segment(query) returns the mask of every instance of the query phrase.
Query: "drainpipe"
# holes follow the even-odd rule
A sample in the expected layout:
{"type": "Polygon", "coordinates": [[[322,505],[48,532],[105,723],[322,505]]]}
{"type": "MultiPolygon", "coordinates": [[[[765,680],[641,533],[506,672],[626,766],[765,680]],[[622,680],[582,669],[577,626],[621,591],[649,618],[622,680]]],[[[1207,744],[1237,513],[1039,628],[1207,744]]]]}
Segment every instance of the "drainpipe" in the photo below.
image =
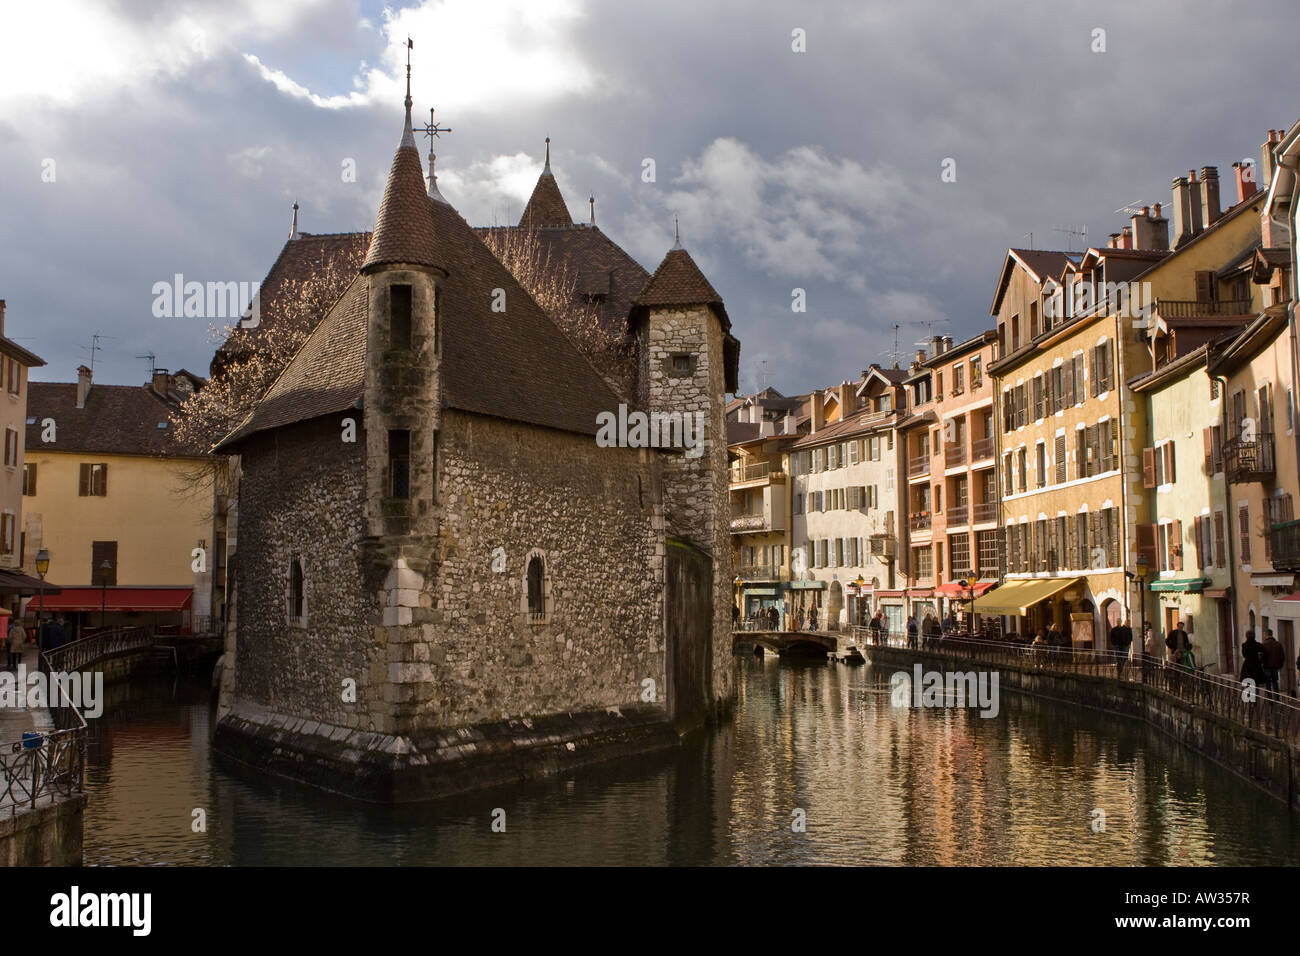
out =
{"type": "Polygon", "coordinates": [[[1121,578],[1123,586],[1125,618],[1131,628],[1130,586],[1127,574],[1123,573],[1129,566],[1129,521],[1127,509],[1128,489],[1124,466],[1125,421],[1124,408],[1126,399],[1123,351],[1125,343],[1120,332],[1122,317],[1118,311],[1115,318],[1116,340],[1116,387],[1119,411],[1118,425],[1119,430],[1121,494],[1121,578]]]}
{"type": "MultiPolygon", "coordinates": [[[[1225,474],[1224,481],[1225,503],[1225,542],[1227,549],[1227,567],[1229,571],[1230,581],[1236,583],[1237,569],[1234,544],[1235,508],[1231,493],[1231,485],[1226,478],[1226,459],[1224,463],[1225,474]]],[[[1225,439],[1228,434],[1227,421],[1229,398],[1227,377],[1220,375],[1214,375],[1213,380],[1219,383],[1221,407],[1221,434],[1225,439]]],[[[1238,588],[1230,585],[1230,611],[1232,616],[1230,631],[1233,649],[1237,646],[1239,612],[1238,603],[1238,588]]],[[[1228,663],[1231,664],[1230,673],[1236,673],[1235,652],[1228,663]]],[[[1207,349],[1207,374],[1210,357],[1207,349]]]]}

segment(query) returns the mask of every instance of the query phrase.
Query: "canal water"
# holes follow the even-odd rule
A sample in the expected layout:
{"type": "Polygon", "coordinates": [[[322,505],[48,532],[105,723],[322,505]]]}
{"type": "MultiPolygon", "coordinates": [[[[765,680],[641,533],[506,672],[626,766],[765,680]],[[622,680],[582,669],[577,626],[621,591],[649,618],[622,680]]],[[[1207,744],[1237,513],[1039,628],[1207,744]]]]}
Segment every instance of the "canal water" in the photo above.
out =
{"type": "Polygon", "coordinates": [[[739,658],[739,695],[734,721],[670,755],[591,768],[558,779],[412,807],[375,807],[334,799],[286,782],[250,779],[214,760],[208,744],[213,717],[206,681],[145,677],[115,688],[89,752],[85,864],[296,865],[583,865],[877,864],[882,865],[1293,865],[1300,861],[1300,816],[1237,778],[1134,721],[1004,692],[997,717],[983,718],[974,710],[891,707],[888,670],[739,658]]]}

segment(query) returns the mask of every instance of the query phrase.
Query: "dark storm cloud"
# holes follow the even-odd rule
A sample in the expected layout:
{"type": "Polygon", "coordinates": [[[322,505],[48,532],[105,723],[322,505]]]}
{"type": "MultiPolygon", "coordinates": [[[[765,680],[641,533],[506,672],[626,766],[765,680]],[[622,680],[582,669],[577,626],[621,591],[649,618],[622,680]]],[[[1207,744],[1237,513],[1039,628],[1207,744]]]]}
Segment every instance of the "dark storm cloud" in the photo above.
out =
{"type": "MultiPolygon", "coordinates": [[[[596,193],[599,224],[652,270],[672,240],[673,215],[681,216],[684,242],[723,295],[743,345],[742,388],[770,383],[789,393],[853,377],[871,361],[889,362],[897,322],[904,362],[917,339],[938,330],[963,338],[985,328],[997,270],[1007,245],[1065,246],[1057,226],[1086,224],[1093,243],[1124,224],[1113,211],[1126,202],[1168,202],[1170,178],[1202,165],[1218,165],[1230,201],[1230,162],[1257,154],[1266,131],[1295,119],[1285,2],[1236,7],[1218,3],[962,4],[599,3],[562,22],[563,57],[591,75],[549,88],[547,75],[535,77],[539,97],[467,95],[511,67],[488,59],[429,94],[454,133],[437,143],[444,193],[474,222],[515,214],[539,166],[543,136],[554,138],[553,164],[575,219],[586,219],[588,191],[596,193]],[[808,312],[790,312],[794,287],[806,289],[808,312]],[[940,161],[956,160],[957,182],[940,182],[940,161]],[[790,50],[794,28],[806,30],[807,53],[790,50]],[[1093,29],[1106,30],[1106,53],[1091,51],[1093,29]],[[656,160],[656,183],[640,179],[645,158],[656,160]]],[[[82,91],[73,103],[0,100],[0,167],[5,173],[0,225],[13,240],[0,277],[12,333],[52,364],[37,377],[70,380],[94,331],[108,334],[96,364],[101,381],[141,381],[145,366],[133,357],[153,350],[161,365],[205,370],[212,351],[204,320],[153,318],[151,285],[178,272],[197,279],[258,280],[283,244],[295,198],[307,232],[368,230],[400,127],[400,91],[364,106],[329,110],[273,86],[243,54],[323,98],[373,90],[367,69],[382,67],[396,81],[379,11],[352,3],[303,4],[274,25],[230,38],[210,34],[208,56],[146,78],[82,91]],[[58,182],[41,182],[41,161],[58,159],[58,182]],[[356,183],[340,177],[346,159],[356,161],[356,183]]],[[[416,67],[428,78],[461,40],[446,33],[417,36],[416,67]]],[[[128,27],[166,36],[158,14],[122,3],[128,27]]],[[[417,80],[417,116],[431,105],[417,80]]]]}

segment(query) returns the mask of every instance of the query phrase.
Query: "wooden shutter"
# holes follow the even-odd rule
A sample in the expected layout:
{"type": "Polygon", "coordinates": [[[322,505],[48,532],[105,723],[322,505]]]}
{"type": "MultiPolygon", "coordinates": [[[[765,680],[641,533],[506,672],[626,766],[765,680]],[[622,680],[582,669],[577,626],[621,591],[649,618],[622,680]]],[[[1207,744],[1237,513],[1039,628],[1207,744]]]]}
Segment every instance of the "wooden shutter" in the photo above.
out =
{"type": "Polygon", "coordinates": [[[1153,570],[1157,567],[1156,525],[1151,523],[1136,525],[1137,539],[1137,551],[1139,556],[1143,556],[1147,558],[1148,567],[1153,570]]]}
{"type": "Polygon", "coordinates": [[[1099,347],[1094,347],[1092,351],[1092,373],[1089,379],[1089,396],[1096,397],[1098,393],[1099,369],[1100,364],[1099,357],[1099,347]]]}
{"type": "Polygon", "coordinates": [[[29,463],[25,466],[24,479],[24,494],[31,496],[37,495],[37,463],[29,463]]]}
{"type": "Polygon", "coordinates": [[[1087,464],[1086,474],[1090,476],[1098,473],[1100,453],[1099,440],[1099,425],[1094,425],[1086,429],[1086,443],[1090,458],[1087,464]]]}
{"type": "Polygon", "coordinates": [[[1080,402],[1082,394],[1083,385],[1083,381],[1085,377],[1085,367],[1083,355],[1074,356],[1075,398],[1076,404],[1080,402]]]}
{"type": "Polygon", "coordinates": [[[1226,564],[1225,520],[1223,511],[1219,511],[1214,514],[1215,562],[1215,567],[1224,568],[1226,564]]]}
{"type": "Polygon", "coordinates": [[[90,470],[91,466],[87,463],[80,464],[79,489],[79,496],[87,496],[91,494],[90,479],[90,470]]]}
{"type": "Polygon", "coordinates": [[[1211,427],[1205,427],[1203,431],[1204,467],[1206,475],[1211,475],[1215,474],[1213,465],[1214,451],[1213,433],[1211,427]]]}
{"type": "Polygon", "coordinates": [[[1143,467],[1143,488],[1156,488],[1156,468],[1155,459],[1156,449],[1148,447],[1143,449],[1142,455],[1143,467]]]}
{"type": "Polygon", "coordinates": [[[1062,366],[1064,403],[1065,407],[1073,406],[1076,402],[1075,387],[1074,366],[1072,361],[1067,361],[1062,366]]]}
{"type": "Polygon", "coordinates": [[[1059,435],[1055,437],[1054,451],[1055,457],[1056,483],[1063,483],[1067,480],[1066,463],[1066,439],[1064,435],[1059,435]]]}
{"type": "Polygon", "coordinates": [[[1196,301],[1200,303],[1209,303],[1214,301],[1214,272],[1207,270],[1198,270],[1195,275],[1196,301]]]}
{"type": "Polygon", "coordinates": [[[1172,483],[1176,481],[1175,448],[1175,443],[1171,440],[1165,447],[1166,462],[1165,467],[1165,479],[1166,483],[1172,483]]]}
{"type": "Polygon", "coordinates": [[[1171,549],[1171,553],[1173,561],[1173,570],[1181,571],[1184,565],[1183,558],[1183,543],[1182,524],[1181,520],[1175,520],[1171,526],[1171,530],[1174,536],[1174,545],[1171,549]]]}
{"type": "Polygon", "coordinates": [[[1204,525],[1206,518],[1197,516],[1194,520],[1194,534],[1196,554],[1196,568],[1204,568],[1206,565],[1203,546],[1203,537],[1204,525]]]}

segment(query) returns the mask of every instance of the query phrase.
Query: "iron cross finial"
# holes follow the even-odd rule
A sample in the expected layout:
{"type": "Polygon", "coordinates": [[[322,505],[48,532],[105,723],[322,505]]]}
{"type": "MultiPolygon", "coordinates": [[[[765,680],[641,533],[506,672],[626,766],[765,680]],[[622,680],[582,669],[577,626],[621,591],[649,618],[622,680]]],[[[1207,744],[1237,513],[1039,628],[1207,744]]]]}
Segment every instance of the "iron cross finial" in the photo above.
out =
{"type": "Polygon", "coordinates": [[[430,120],[428,124],[417,129],[422,134],[431,138],[436,138],[442,132],[449,132],[454,131],[450,128],[444,128],[435,123],[434,118],[435,109],[430,108],[430,120]]]}

